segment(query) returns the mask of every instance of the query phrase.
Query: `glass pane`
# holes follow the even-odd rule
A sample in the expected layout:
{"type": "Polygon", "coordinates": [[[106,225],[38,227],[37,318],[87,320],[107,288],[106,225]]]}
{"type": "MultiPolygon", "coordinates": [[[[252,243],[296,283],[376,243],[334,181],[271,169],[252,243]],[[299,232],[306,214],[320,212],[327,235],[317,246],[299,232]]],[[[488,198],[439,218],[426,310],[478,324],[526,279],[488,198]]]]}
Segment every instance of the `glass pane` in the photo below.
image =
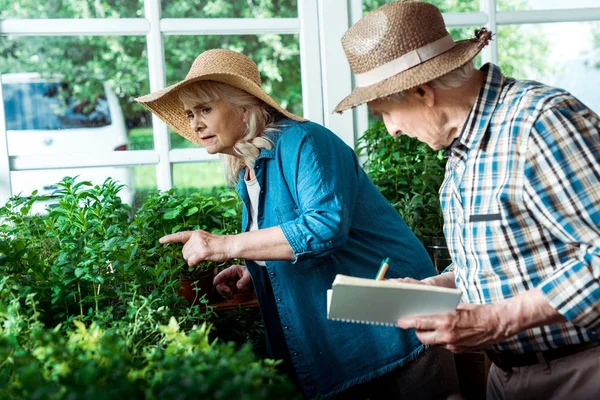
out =
{"type": "MultiPolygon", "coordinates": [[[[57,158],[65,154],[121,151],[129,149],[153,149],[153,144],[148,113],[132,99],[136,96],[148,91],[148,70],[145,37],[12,37],[0,39],[0,68],[7,126],[8,151],[10,155],[55,154],[57,158]]],[[[129,186],[121,192],[124,201],[131,205],[136,189],[136,180],[144,187],[156,187],[155,172],[150,180],[147,175],[141,175],[146,181],[136,178],[135,168],[109,167],[55,169],[12,172],[12,192],[28,195],[36,189],[41,194],[51,194],[64,176],[76,176],[100,185],[109,176],[129,186]]]]}
{"type": "Polygon", "coordinates": [[[143,17],[143,0],[119,0],[121,1],[109,0],[100,1],[94,0],[54,0],[50,1],[28,0],[0,0],[0,19],[17,18],[128,18],[143,17]]]}
{"type": "Polygon", "coordinates": [[[6,129],[18,131],[97,128],[111,125],[111,114],[105,92],[101,90],[96,93],[96,98],[92,101],[80,102],[72,95],[72,90],[67,83],[58,81],[43,81],[23,79],[14,81],[10,80],[11,75],[6,75],[2,86],[6,117],[6,129]]]}
{"type": "Polygon", "coordinates": [[[132,206],[134,211],[138,209],[151,191],[157,191],[157,179],[156,166],[152,165],[143,165],[132,167],[135,180],[135,192],[133,197],[132,206]]]}
{"type": "MultiPolygon", "coordinates": [[[[165,52],[167,79],[168,86],[184,78],[196,57],[203,51],[215,48],[225,48],[241,52],[249,57],[257,63],[261,75],[262,87],[270,95],[284,108],[297,115],[302,115],[302,93],[299,48],[299,40],[297,35],[290,35],[268,34],[269,35],[193,36],[165,36],[165,52]]],[[[196,147],[193,143],[171,132],[171,148],[196,147]]]]}
{"type": "Polygon", "coordinates": [[[600,112],[600,98],[597,93],[597,89],[600,85],[600,22],[588,23],[580,22],[566,23],[540,24],[515,26],[504,26],[499,30],[498,39],[499,61],[504,74],[519,79],[536,80],[552,86],[559,87],[567,90],[596,112],[600,112]]]}
{"type": "Polygon", "coordinates": [[[178,190],[183,190],[210,189],[216,187],[226,186],[226,180],[223,168],[220,162],[205,162],[201,163],[173,164],[173,171],[174,187],[178,190]]]}
{"type": "Polygon", "coordinates": [[[537,10],[561,9],[582,8],[600,7],[600,0],[571,0],[567,1],[563,0],[517,0],[519,1],[511,0],[497,0],[497,7],[498,11],[530,10],[530,9],[537,10]]]}
{"type": "MultiPolygon", "coordinates": [[[[436,6],[443,12],[456,12],[479,11],[480,0],[428,0],[427,2],[436,6]]],[[[387,3],[390,3],[396,0],[363,0],[363,13],[367,13],[387,3]]]]}
{"type": "Polygon", "coordinates": [[[124,150],[130,145],[132,149],[153,149],[153,140],[135,129],[150,126],[149,113],[135,102],[133,98],[148,91],[148,70],[145,37],[14,37],[10,36],[0,40],[0,67],[8,132],[9,153],[12,155],[124,150]],[[129,139],[131,129],[135,134],[129,139]]]}
{"type": "Polygon", "coordinates": [[[162,1],[162,17],[165,18],[296,18],[298,14],[297,0],[217,0],[177,0],[173,1],[162,1]]]}

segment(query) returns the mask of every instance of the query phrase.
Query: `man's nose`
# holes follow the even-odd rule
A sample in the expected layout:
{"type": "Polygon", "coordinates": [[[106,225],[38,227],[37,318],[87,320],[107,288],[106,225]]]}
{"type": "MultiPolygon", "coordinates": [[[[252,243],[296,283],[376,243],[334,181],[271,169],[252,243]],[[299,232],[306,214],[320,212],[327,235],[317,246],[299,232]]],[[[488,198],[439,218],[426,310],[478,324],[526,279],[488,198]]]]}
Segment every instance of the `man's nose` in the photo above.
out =
{"type": "Polygon", "coordinates": [[[388,132],[391,136],[398,136],[402,134],[402,132],[394,123],[384,116],[383,119],[384,119],[384,123],[388,132]]]}

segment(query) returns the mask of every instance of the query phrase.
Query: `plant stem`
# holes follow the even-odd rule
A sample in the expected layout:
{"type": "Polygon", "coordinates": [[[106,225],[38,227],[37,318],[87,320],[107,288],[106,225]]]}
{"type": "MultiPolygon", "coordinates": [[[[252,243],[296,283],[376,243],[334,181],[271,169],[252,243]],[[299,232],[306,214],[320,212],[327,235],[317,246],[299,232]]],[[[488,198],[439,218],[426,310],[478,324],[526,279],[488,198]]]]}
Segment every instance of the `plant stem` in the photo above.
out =
{"type": "Polygon", "coordinates": [[[79,303],[80,309],[80,314],[82,321],[83,319],[83,315],[82,300],[82,296],[81,294],[80,283],[78,279],[77,282],[78,291],[80,299],[79,303]]]}
{"type": "MultiPolygon", "coordinates": [[[[93,287],[94,298],[95,302],[95,309],[97,315],[99,311],[98,306],[98,297],[96,292],[96,288],[94,283],[92,283],[93,287]]],[[[99,286],[98,289],[99,291],[99,286]]]]}

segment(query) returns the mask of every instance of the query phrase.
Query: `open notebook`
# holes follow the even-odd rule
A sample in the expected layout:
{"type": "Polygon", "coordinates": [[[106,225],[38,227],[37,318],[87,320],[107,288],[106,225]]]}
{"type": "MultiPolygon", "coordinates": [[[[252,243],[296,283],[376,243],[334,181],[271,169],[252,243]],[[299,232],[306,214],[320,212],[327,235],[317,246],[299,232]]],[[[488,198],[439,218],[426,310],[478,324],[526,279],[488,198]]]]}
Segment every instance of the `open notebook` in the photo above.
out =
{"type": "Polygon", "coordinates": [[[333,282],[332,289],[327,291],[327,310],[329,319],[342,321],[396,326],[398,319],[406,316],[439,314],[453,311],[459,303],[462,294],[461,290],[426,285],[401,283],[394,281],[379,280],[352,277],[338,274],[333,282]]]}

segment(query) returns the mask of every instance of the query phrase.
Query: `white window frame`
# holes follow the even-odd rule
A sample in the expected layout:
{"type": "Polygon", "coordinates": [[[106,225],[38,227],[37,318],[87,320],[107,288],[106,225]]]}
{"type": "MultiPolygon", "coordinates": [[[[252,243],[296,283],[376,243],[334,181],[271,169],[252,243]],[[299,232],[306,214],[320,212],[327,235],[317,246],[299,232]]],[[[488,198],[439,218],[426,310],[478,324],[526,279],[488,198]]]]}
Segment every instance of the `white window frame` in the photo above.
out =
{"type": "MultiPolygon", "coordinates": [[[[298,0],[298,18],[240,19],[233,18],[195,19],[161,18],[160,0],[144,0],[145,18],[104,19],[14,19],[0,20],[0,35],[31,36],[146,36],[148,55],[150,88],[152,92],[164,88],[166,84],[163,35],[214,35],[241,34],[256,35],[274,33],[299,35],[302,90],[304,116],[317,123],[325,125],[341,137],[349,146],[354,146],[356,140],[368,127],[367,107],[362,106],[340,115],[331,112],[337,103],[350,93],[355,84],[340,43],[342,34],[362,16],[362,0],[298,0]]],[[[10,171],[82,167],[156,165],[157,187],[163,191],[173,187],[172,166],[176,163],[214,162],[217,158],[202,149],[171,149],[167,126],[153,115],[154,150],[147,150],[78,154],[9,156],[7,143],[4,110],[0,85],[0,205],[11,196],[10,171]]],[[[497,25],[600,21],[600,8],[591,8],[497,12],[496,0],[480,0],[480,10],[476,12],[443,14],[447,27],[462,27],[485,26],[493,32],[497,31],[497,25]]],[[[493,40],[482,52],[483,62],[498,62],[497,42],[493,40]]]]}

